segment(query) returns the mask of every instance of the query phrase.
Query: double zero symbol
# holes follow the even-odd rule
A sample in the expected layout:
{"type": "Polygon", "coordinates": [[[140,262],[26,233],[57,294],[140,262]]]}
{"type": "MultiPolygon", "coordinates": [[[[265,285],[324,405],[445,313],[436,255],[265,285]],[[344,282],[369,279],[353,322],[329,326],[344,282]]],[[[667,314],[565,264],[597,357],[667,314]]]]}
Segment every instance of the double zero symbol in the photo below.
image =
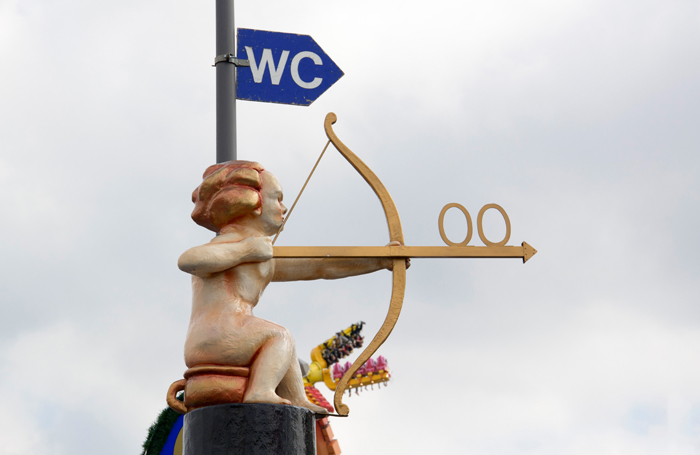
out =
{"type": "MultiPolygon", "coordinates": [[[[455,203],[449,203],[443,207],[440,213],[438,223],[440,235],[443,241],[449,246],[467,246],[471,239],[473,234],[473,229],[472,220],[470,214],[461,204],[455,203]],[[446,212],[451,208],[458,208],[465,216],[468,228],[466,238],[461,242],[453,242],[447,238],[444,229],[444,219],[446,212]]],[[[480,209],[477,219],[477,227],[479,236],[481,240],[485,245],[490,247],[497,246],[505,246],[511,235],[511,227],[509,217],[503,208],[496,204],[487,204],[480,209]],[[506,225],[506,232],[504,238],[499,242],[492,242],[487,239],[483,230],[483,215],[489,209],[495,209],[499,211],[503,217],[506,225]]]]}

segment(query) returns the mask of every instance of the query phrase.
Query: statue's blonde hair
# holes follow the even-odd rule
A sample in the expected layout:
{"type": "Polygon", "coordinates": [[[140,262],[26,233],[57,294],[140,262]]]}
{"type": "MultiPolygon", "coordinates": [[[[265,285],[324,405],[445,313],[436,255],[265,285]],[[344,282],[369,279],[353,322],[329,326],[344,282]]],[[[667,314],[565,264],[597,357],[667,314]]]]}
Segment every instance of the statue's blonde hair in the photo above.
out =
{"type": "Polygon", "coordinates": [[[260,214],[262,207],[261,187],[262,181],[260,174],[266,170],[258,163],[247,161],[231,161],[210,166],[203,174],[203,182],[192,192],[192,200],[196,204],[191,216],[196,223],[206,228],[218,233],[222,227],[234,220],[246,215],[255,213],[260,214]]]}

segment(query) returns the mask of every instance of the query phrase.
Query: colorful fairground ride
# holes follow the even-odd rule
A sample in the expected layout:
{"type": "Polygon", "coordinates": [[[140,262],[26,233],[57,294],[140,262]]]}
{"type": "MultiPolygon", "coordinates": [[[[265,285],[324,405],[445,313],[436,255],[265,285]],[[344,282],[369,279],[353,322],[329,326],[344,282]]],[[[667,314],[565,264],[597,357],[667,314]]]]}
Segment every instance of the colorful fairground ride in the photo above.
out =
{"type": "MultiPolygon", "coordinates": [[[[324,383],[331,391],[335,391],[340,380],[351,364],[347,362],[341,366],[340,361],[351,354],[355,348],[361,348],[365,339],[361,334],[364,325],[362,321],[350,326],[311,350],[311,364],[300,360],[305,390],[308,400],[325,408],[331,413],[335,412],[333,406],[316,387],[316,383],[324,383]]],[[[184,416],[167,407],[160,414],[148,431],[141,455],[183,455],[182,445],[184,416]]],[[[375,384],[378,388],[382,385],[386,386],[391,377],[387,361],[382,355],[374,359],[370,358],[357,372],[349,382],[347,389],[350,395],[354,391],[357,396],[360,390],[374,389],[375,384]]],[[[317,455],[339,455],[341,451],[338,441],[334,437],[328,417],[316,420],[317,455]]],[[[177,398],[183,402],[182,392],[177,398]]]]}

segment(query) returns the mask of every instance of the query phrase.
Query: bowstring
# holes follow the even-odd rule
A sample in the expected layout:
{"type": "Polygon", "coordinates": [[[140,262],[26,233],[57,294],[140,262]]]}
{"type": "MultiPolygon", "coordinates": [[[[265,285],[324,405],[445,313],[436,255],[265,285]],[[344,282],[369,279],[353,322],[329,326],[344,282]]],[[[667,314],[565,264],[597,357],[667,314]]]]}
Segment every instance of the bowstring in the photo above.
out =
{"type": "Polygon", "coordinates": [[[284,228],[285,225],[292,213],[300,197],[307,185],[310,179],[318,165],[320,161],[331,142],[329,139],[328,141],[316,162],[311,171],[300,191],[291,207],[280,228],[273,240],[272,243],[274,245],[277,239],[284,228]]]}

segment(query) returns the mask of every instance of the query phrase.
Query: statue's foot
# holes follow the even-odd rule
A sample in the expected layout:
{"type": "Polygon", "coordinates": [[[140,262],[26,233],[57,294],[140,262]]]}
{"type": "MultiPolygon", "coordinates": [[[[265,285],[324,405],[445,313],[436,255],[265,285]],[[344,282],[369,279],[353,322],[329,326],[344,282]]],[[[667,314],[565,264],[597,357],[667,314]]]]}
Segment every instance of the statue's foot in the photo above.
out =
{"type": "Polygon", "coordinates": [[[266,393],[262,392],[257,393],[253,392],[252,393],[248,392],[245,396],[243,400],[244,403],[261,403],[282,404],[289,405],[293,404],[289,400],[282,398],[273,392],[266,393]]]}
{"type": "Polygon", "coordinates": [[[329,412],[327,409],[320,406],[316,405],[305,399],[296,402],[292,402],[293,405],[307,408],[314,412],[318,414],[328,414],[329,412]]]}

